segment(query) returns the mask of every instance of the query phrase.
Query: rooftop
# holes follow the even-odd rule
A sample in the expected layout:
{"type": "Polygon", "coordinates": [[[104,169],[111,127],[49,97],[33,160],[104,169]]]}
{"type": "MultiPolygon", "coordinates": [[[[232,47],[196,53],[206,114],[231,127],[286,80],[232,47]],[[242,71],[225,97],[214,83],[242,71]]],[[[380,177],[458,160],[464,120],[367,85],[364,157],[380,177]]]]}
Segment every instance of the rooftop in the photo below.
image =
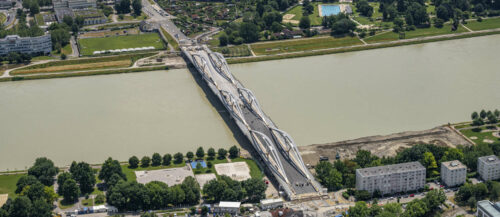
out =
{"type": "Polygon", "coordinates": [[[496,164],[500,163],[500,159],[496,156],[495,155],[491,155],[489,156],[485,156],[477,158],[481,161],[482,161],[487,164],[496,164]]]}
{"type": "Polygon", "coordinates": [[[465,168],[467,167],[461,163],[461,162],[457,160],[453,160],[453,161],[442,162],[442,166],[443,166],[449,169],[450,170],[465,168]]]}
{"type": "Polygon", "coordinates": [[[478,210],[481,206],[482,210],[483,210],[492,216],[500,216],[500,202],[497,202],[494,204],[491,202],[487,200],[485,200],[477,202],[477,204],[478,210]]]}
{"type": "Polygon", "coordinates": [[[379,175],[390,174],[406,172],[424,170],[425,172],[425,167],[422,166],[420,162],[416,161],[414,162],[413,162],[397,164],[382,166],[359,169],[355,170],[360,172],[360,174],[364,176],[375,176],[379,175]]]}
{"type": "Polygon", "coordinates": [[[239,208],[241,204],[241,202],[234,202],[224,201],[220,201],[219,203],[219,207],[224,207],[235,208],[239,208]]]}
{"type": "Polygon", "coordinates": [[[274,198],[276,199],[270,198],[272,199],[264,199],[260,201],[262,205],[263,204],[270,204],[274,203],[283,202],[283,199],[281,198],[274,198]]]}

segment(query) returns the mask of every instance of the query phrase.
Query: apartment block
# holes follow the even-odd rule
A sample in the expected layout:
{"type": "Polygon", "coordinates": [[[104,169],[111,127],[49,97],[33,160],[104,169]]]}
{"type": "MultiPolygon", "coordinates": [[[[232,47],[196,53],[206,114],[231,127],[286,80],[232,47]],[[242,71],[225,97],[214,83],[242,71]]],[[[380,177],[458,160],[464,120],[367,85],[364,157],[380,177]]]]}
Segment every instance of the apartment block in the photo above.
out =
{"type": "Polygon", "coordinates": [[[0,39],[0,55],[6,55],[11,52],[15,52],[31,54],[43,53],[44,54],[50,53],[52,50],[52,43],[50,33],[45,35],[36,37],[21,37],[17,35],[11,35],[7,36],[3,39],[0,39]]]}
{"type": "Polygon", "coordinates": [[[482,200],[484,201],[478,201],[477,204],[477,209],[476,216],[481,217],[500,217],[500,202],[493,203],[487,200],[482,200]]]}
{"type": "Polygon", "coordinates": [[[372,193],[376,190],[378,190],[383,194],[391,194],[399,192],[406,192],[424,188],[426,180],[426,169],[418,162],[405,163],[375,167],[359,169],[356,170],[356,190],[365,190],[372,193]]]}
{"type": "Polygon", "coordinates": [[[494,155],[489,155],[491,156],[485,156],[478,158],[478,174],[479,172],[481,178],[486,181],[500,179],[500,161],[498,157],[494,155]]]}
{"type": "Polygon", "coordinates": [[[455,161],[442,162],[441,165],[441,179],[444,184],[449,187],[451,187],[461,185],[465,183],[467,174],[467,167],[457,160],[453,160],[455,161]]]}
{"type": "Polygon", "coordinates": [[[53,3],[54,9],[62,9],[66,8],[73,9],[95,8],[97,7],[96,0],[53,0],[53,3]]]}

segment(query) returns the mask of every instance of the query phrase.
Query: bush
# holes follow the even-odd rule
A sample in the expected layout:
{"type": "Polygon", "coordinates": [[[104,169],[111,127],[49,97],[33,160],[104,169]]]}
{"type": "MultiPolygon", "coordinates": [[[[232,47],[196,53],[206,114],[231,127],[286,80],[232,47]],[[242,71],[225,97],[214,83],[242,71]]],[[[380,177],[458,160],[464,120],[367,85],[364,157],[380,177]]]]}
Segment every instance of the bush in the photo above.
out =
{"type": "Polygon", "coordinates": [[[482,22],[483,21],[482,17],[478,17],[477,20],[478,22],[482,22]]]}
{"type": "Polygon", "coordinates": [[[95,203],[97,204],[101,204],[105,202],[106,197],[102,194],[98,194],[95,199],[95,203]]]}

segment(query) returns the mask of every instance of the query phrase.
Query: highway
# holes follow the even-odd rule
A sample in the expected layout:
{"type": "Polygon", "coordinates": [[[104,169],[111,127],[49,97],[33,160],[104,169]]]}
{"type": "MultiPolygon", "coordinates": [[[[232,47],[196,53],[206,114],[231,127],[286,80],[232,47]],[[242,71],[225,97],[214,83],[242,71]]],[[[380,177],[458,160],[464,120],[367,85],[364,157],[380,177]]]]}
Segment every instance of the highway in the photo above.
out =
{"type": "Polygon", "coordinates": [[[162,27],[179,42],[186,41],[190,40],[187,36],[182,33],[171,20],[175,18],[175,17],[169,14],[162,9],[155,3],[156,4],[152,4],[147,0],[142,0],[143,9],[142,7],[143,12],[147,14],[150,18],[149,21],[151,21],[157,23],[162,27]]]}
{"type": "Polygon", "coordinates": [[[212,91],[220,100],[226,108],[244,135],[249,139],[256,151],[278,182],[280,187],[280,191],[283,191],[290,200],[300,199],[324,195],[326,192],[309,171],[304,164],[296,145],[291,137],[286,132],[279,130],[269,117],[263,112],[256,98],[251,91],[247,89],[237,80],[232,75],[223,56],[219,53],[212,52],[207,46],[192,45],[181,47],[183,53],[188,60],[191,61],[208,85],[212,91]]]}

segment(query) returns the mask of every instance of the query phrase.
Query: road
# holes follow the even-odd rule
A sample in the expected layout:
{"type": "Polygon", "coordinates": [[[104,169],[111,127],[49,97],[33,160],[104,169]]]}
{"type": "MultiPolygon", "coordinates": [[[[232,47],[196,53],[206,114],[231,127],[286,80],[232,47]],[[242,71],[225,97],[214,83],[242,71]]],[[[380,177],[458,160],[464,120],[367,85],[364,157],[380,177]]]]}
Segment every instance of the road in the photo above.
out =
{"type": "Polygon", "coordinates": [[[171,19],[175,18],[175,17],[169,14],[159,7],[156,3],[153,5],[147,0],[142,0],[143,7],[142,10],[150,17],[149,21],[155,22],[159,24],[171,35],[179,42],[184,41],[191,40],[187,36],[183,34],[181,30],[173,23],[171,19]]]}
{"type": "Polygon", "coordinates": [[[77,44],[75,39],[73,35],[72,37],[71,35],[70,42],[72,49],[72,54],[68,55],[76,58],[79,57],[79,52],[77,44]]]}

